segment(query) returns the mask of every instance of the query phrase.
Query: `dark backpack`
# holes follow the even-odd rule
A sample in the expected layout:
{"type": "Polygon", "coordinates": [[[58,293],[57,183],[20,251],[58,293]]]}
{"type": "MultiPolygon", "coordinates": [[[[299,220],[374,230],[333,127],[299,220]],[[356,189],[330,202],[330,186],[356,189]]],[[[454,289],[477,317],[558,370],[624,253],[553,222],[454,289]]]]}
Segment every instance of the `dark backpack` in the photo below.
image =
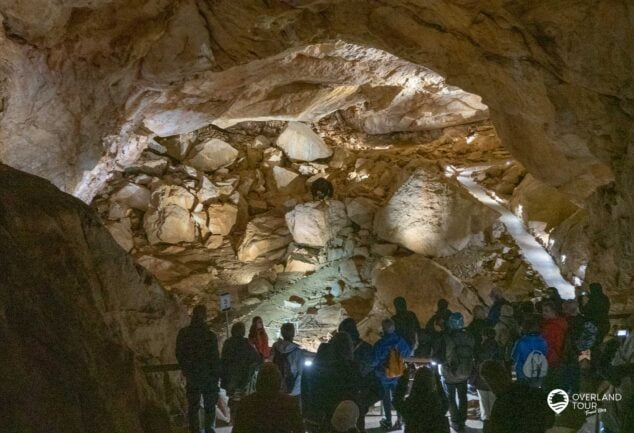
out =
{"type": "Polygon", "coordinates": [[[278,367],[282,376],[282,383],[283,391],[287,393],[292,392],[296,381],[297,376],[291,372],[292,371],[289,359],[290,354],[299,349],[296,348],[289,352],[285,353],[280,352],[276,347],[275,351],[275,355],[273,359],[274,364],[278,367]]]}
{"type": "Polygon", "coordinates": [[[461,331],[450,334],[447,340],[446,351],[446,366],[451,376],[452,382],[460,382],[468,380],[470,378],[474,368],[474,348],[475,344],[470,334],[465,331],[461,331]]]}
{"type": "Polygon", "coordinates": [[[597,340],[598,328],[592,320],[585,320],[581,331],[579,335],[574,343],[578,351],[583,351],[591,349],[595,344],[597,340]]]}

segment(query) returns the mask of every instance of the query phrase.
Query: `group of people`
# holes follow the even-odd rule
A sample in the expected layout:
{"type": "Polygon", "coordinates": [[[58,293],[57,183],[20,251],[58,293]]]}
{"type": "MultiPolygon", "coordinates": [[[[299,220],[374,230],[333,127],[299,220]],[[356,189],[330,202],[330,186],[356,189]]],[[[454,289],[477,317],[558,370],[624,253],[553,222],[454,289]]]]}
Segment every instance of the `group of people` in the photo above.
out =
{"type": "MultiPolygon", "coordinates": [[[[382,321],[382,337],[373,345],[363,340],[353,319],[345,319],[330,340],[320,345],[316,354],[309,354],[294,342],[295,328],[290,322],[281,326],[281,338],[271,346],[261,318],[254,317],[248,336],[243,322],[234,324],[220,354],[216,337],[206,324],[204,306],[194,308],[191,325],[180,331],[177,342],[177,359],[186,378],[191,433],[200,431],[199,411],[201,400],[205,409],[204,433],[214,432],[215,407],[220,386],[227,391],[234,433],[300,432],[333,433],[365,432],[365,417],[372,406],[381,400],[384,417],[379,424],[387,431],[405,427],[405,433],[449,433],[450,425],[458,433],[466,430],[469,389],[478,394],[484,433],[542,433],[554,423],[554,413],[547,407],[546,392],[558,387],[569,392],[586,391],[605,364],[620,356],[626,366],[633,363],[634,343],[629,341],[609,350],[601,344],[611,328],[608,315],[610,303],[596,282],[575,300],[562,300],[556,289],[550,288],[541,301],[510,304],[498,290],[493,290],[491,307],[480,305],[474,308],[472,321],[466,326],[462,313],[450,311],[448,301],[440,299],[436,311],[423,328],[402,297],[394,299],[395,315],[382,321]],[[416,369],[414,360],[425,365],[416,369]]],[[[613,427],[612,433],[622,433],[621,427],[613,427]]],[[[620,418],[614,424],[631,422],[620,418]]]]}

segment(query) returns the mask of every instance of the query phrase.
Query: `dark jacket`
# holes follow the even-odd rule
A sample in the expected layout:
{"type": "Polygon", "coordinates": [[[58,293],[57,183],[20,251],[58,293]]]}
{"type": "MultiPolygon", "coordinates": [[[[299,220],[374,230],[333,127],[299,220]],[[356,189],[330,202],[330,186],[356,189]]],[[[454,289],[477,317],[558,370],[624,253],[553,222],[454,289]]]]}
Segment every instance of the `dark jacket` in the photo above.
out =
{"type": "Polygon", "coordinates": [[[553,425],[555,419],[554,414],[548,406],[546,394],[540,389],[530,387],[526,384],[517,382],[512,384],[509,390],[496,396],[496,400],[489,421],[490,433],[543,433],[553,425]]]}
{"type": "Polygon", "coordinates": [[[256,392],[243,398],[237,412],[232,433],[304,433],[305,431],[299,404],[299,399],[278,391],[273,393],[264,393],[257,391],[256,392]]]}
{"type": "Polygon", "coordinates": [[[409,378],[409,374],[403,376],[399,381],[394,397],[394,407],[403,418],[405,422],[405,433],[449,433],[449,424],[446,415],[448,408],[448,403],[441,390],[440,382],[435,374],[436,384],[435,389],[418,390],[413,387],[409,396],[405,397],[407,393],[409,378]]]}
{"type": "Polygon", "coordinates": [[[420,329],[420,323],[415,313],[411,311],[406,310],[404,311],[398,311],[392,318],[396,329],[396,333],[406,340],[412,349],[416,345],[418,333],[420,329]]]}
{"type": "Polygon", "coordinates": [[[225,341],[222,349],[221,364],[221,384],[229,396],[237,392],[244,392],[253,376],[256,368],[262,361],[258,353],[245,337],[231,337],[225,341]]]}
{"type": "Polygon", "coordinates": [[[359,406],[361,406],[362,396],[362,391],[364,384],[364,379],[361,375],[358,365],[354,361],[337,360],[333,360],[318,364],[313,364],[314,370],[312,372],[311,389],[312,395],[310,399],[314,411],[313,416],[314,420],[328,423],[339,403],[346,400],[354,401],[359,406]]]}
{"type": "Polygon", "coordinates": [[[440,365],[441,363],[440,371],[445,382],[451,384],[466,382],[473,372],[475,365],[475,342],[473,336],[465,329],[457,329],[445,332],[440,342],[440,345],[436,352],[435,358],[440,365]],[[452,349],[459,353],[471,354],[458,362],[457,357],[452,356],[452,349]],[[469,370],[467,378],[463,375],[469,370]]]}
{"type": "Polygon", "coordinates": [[[434,325],[437,319],[440,318],[443,322],[445,325],[445,329],[447,329],[447,324],[449,316],[453,313],[448,309],[443,309],[445,310],[439,310],[434,313],[434,314],[428,321],[425,328],[429,331],[435,331],[434,325]]]}
{"type": "Polygon", "coordinates": [[[476,367],[474,385],[478,390],[490,391],[490,388],[484,379],[479,375],[479,368],[483,362],[488,360],[503,361],[504,359],[504,355],[501,349],[495,340],[496,339],[488,339],[481,342],[481,344],[477,346],[475,351],[476,367]]]}
{"type": "Polygon", "coordinates": [[[492,323],[487,319],[482,319],[474,318],[471,323],[467,326],[467,330],[473,335],[475,342],[477,348],[480,344],[482,340],[482,334],[484,329],[493,327],[492,323]]]}
{"type": "Polygon", "coordinates": [[[499,321],[501,314],[501,307],[504,305],[508,305],[509,303],[505,298],[499,298],[494,301],[490,308],[488,316],[488,320],[494,325],[499,321]]]}
{"type": "MultiPolygon", "coordinates": [[[[581,307],[581,313],[586,317],[594,321],[599,329],[599,335],[601,340],[609,331],[610,327],[609,315],[610,305],[610,301],[608,297],[600,291],[590,291],[589,299],[586,305],[581,307]]],[[[598,341],[597,344],[599,344],[603,341],[598,341]]]]}
{"type": "Polygon", "coordinates": [[[180,330],[177,338],[176,349],[176,357],[183,373],[189,383],[198,383],[217,388],[220,370],[220,365],[217,336],[211,331],[206,323],[201,322],[199,323],[193,323],[186,327],[180,330]]]}

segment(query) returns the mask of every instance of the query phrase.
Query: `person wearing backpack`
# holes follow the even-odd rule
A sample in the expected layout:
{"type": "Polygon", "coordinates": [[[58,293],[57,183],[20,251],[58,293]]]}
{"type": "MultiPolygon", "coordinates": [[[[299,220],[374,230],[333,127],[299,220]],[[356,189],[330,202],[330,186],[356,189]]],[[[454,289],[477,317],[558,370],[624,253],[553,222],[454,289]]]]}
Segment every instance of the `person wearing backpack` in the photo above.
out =
{"type": "Polygon", "coordinates": [[[511,355],[513,347],[520,333],[520,327],[514,317],[514,312],[513,307],[509,304],[503,304],[500,309],[500,317],[494,328],[496,333],[496,340],[501,349],[504,359],[509,367],[511,364],[511,355]]]}
{"type": "Polygon", "coordinates": [[[176,346],[176,357],[182,372],[186,379],[186,393],[188,404],[188,420],[191,433],[200,433],[199,411],[201,396],[203,401],[205,414],[204,425],[204,433],[215,433],[214,429],[216,410],[216,404],[218,400],[219,388],[220,363],[217,337],[209,328],[206,321],[207,311],[205,305],[197,305],[193,310],[190,325],[180,330],[177,337],[176,346]]]}
{"type": "Polygon", "coordinates": [[[459,433],[464,432],[467,415],[467,383],[475,369],[475,341],[473,335],[464,328],[464,319],[461,313],[456,312],[451,314],[448,321],[448,330],[443,337],[437,358],[440,364],[440,372],[444,389],[448,398],[451,418],[451,427],[459,433]]]}
{"type": "Polygon", "coordinates": [[[295,326],[291,323],[284,323],[281,328],[281,338],[274,344],[272,349],[273,357],[273,363],[277,365],[282,375],[282,387],[284,392],[293,396],[299,396],[301,392],[301,378],[304,366],[304,355],[302,350],[298,345],[293,342],[295,335],[295,326]]]}
{"type": "Polygon", "coordinates": [[[386,319],[382,321],[383,336],[375,344],[373,348],[372,366],[378,379],[382,386],[382,394],[383,406],[385,417],[380,423],[381,427],[388,430],[401,429],[400,415],[397,412],[397,420],[396,424],[392,425],[392,402],[393,394],[399,379],[405,372],[405,366],[404,359],[412,354],[412,349],[405,339],[396,334],[394,322],[390,319],[386,319]]]}
{"type": "Polygon", "coordinates": [[[523,335],[516,342],[512,352],[512,358],[518,382],[523,382],[532,387],[536,388],[540,388],[548,372],[548,362],[547,357],[548,349],[548,345],[545,339],[540,333],[540,323],[537,315],[527,317],[522,326],[523,335]]]}

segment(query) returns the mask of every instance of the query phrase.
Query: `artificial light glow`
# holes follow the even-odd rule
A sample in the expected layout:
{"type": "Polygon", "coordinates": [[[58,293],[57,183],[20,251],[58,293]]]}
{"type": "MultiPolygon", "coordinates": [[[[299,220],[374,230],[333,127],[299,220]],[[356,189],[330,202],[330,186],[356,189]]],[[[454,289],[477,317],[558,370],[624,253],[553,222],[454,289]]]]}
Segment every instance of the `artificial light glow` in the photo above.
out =
{"type": "Polygon", "coordinates": [[[312,366],[313,365],[313,361],[311,360],[305,360],[304,365],[308,367],[312,366]]]}

